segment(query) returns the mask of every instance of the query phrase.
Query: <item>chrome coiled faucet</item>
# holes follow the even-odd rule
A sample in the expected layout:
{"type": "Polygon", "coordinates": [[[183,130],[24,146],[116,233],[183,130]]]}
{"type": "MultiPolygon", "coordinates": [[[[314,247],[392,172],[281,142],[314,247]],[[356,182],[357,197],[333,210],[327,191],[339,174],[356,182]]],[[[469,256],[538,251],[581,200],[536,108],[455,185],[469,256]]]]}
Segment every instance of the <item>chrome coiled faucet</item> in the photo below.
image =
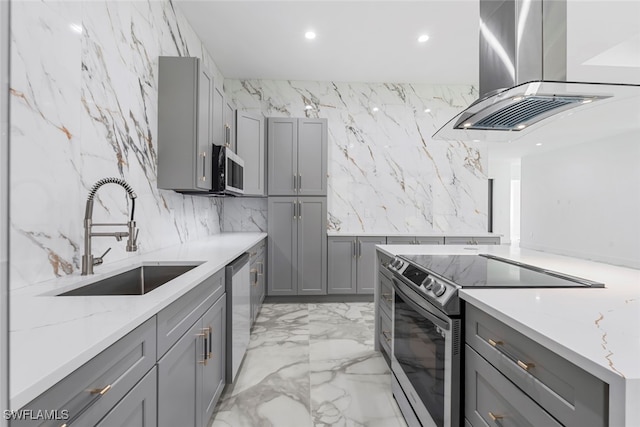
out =
{"type": "Polygon", "coordinates": [[[93,266],[102,264],[104,256],[112,249],[110,248],[103,254],[99,257],[94,257],[91,253],[91,237],[115,237],[117,241],[121,241],[123,237],[128,237],[126,248],[126,252],[132,252],[137,250],[137,239],[139,230],[136,229],[136,224],[134,220],[135,204],[136,195],[130,185],[125,181],[121,179],[112,177],[102,179],[95,183],[89,193],[86,203],[84,222],[84,253],[82,257],[82,275],[93,274],[93,266]],[[122,186],[127,192],[131,200],[132,205],[130,219],[127,223],[92,223],[92,217],[94,198],[97,191],[100,187],[109,183],[113,183],[122,186]],[[127,227],[127,231],[112,232],[93,232],[92,229],[97,226],[123,226],[127,227]]]}

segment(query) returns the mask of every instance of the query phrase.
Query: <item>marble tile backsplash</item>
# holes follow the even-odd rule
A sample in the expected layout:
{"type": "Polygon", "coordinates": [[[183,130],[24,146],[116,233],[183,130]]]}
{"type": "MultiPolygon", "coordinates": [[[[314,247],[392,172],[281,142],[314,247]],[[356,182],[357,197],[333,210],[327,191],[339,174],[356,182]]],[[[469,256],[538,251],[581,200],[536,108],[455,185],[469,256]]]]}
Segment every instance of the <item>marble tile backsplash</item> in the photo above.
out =
{"type": "MultiPolygon", "coordinates": [[[[439,127],[478,97],[476,88],[469,85],[450,86],[418,84],[350,83],[225,79],[225,90],[234,100],[238,108],[262,113],[268,117],[327,117],[329,125],[328,229],[345,234],[362,232],[375,233],[484,232],[487,228],[487,166],[486,147],[456,142],[435,141],[431,137],[439,127]]],[[[253,223],[250,216],[236,222],[253,223]]],[[[257,211],[251,210],[244,213],[253,217],[257,211]]]]}
{"type": "MultiPolygon", "coordinates": [[[[12,1],[11,80],[11,187],[10,214],[11,288],[17,288],[59,276],[78,273],[82,255],[84,204],[89,190],[97,180],[109,176],[120,177],[129,182],[137,194],[135,215],[140,229],[140,250],[145,252],[221,232],[222,201],[216,198],[194,197],[156,189],[158,56],[165,55],[201,57],[221,83],[223,78],[197,36],[180,12],[168,1],[60,1],[42,2],[12,1]]],[[[93,216],[95,222],[125,222],[130,208],[124,189],[112,184],[102,187],[98,192],[93,216]]],[[[109,247],[114,248],[105,259],[106,264],[127,256],[124,242],[117,242],[112,238],[94,238],[94,252],[97,256],[109,247]]]]}

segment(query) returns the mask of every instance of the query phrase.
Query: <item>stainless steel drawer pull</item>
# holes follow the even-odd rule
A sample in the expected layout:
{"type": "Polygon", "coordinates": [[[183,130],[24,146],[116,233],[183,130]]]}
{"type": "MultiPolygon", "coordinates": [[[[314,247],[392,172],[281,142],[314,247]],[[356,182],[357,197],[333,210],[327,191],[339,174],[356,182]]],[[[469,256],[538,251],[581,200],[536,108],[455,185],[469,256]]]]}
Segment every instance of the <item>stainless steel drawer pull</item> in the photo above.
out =
{"type": "Polygon", "coordinates": [[[503,341],[495,341],[491,339],[488,339],[488,343],[492,346],[495,347],[499,345],[503,345],[503,341]]]}
{"type": "Polygon", "coordinates": [[[523,362],[521,360],[517,360],[517,365],[526,371],[536,366],[534,365],[536,364],[523,362]]]}
{"type": "Polygon", "coordinates": [[[499,415],[497,415],[491,412],[488,413],[488,414],[490,418],[494,421],[502,420],[504,417],[505,416],[499,415]]]}
{"type": "Polygon", "coordinates": [[[391,341],[390,331],[387,331],[383,330],[382,333],[386,341],[389,342],[391,341]]]}
{"type": "Polygon", "coordinates": [[[384,299],[388,302],[392,302],[393,300],[391,296],[391,294],[385,293],[382,294],[382,295],[384,299]]]}

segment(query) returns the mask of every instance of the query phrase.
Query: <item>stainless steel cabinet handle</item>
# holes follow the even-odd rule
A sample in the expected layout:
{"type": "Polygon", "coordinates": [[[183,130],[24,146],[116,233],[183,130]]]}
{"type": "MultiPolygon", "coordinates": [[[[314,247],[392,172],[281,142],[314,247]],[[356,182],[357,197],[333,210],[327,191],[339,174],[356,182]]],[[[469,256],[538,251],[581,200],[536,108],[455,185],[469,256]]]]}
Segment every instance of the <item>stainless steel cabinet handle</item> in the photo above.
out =
{"type": "Polygon", "coordinates": [[[362,247],[361,242],[358,242],[358,257],[359,259],[362,255],[362,247]]]}
{"type": "Polygon", "coordinates": [[[202,159],[202,163],[203,167],[202,172],[201,181],[206,182],[206,151],[201,153],[202,159]]]}
{"type": "Polygon", "coordinates": [[[390,331],[383,330],[382,333],[384,337],[387,342],[390,342],[392,338],[390,335],[390,331]]]}
{"type": "Polygon", "coordinates": [[[491,412],[487,413],[494,423],[495,421],[502,420],[504,417],[501,415],[497,415],[491,412]]]}
{"type": "Polygon", "coordinates": [[[300,173],[298,176],[298,190],[301,191],[302,187],[301,181],[302,183],[302,177],[300,173]]]}
{"type": "Polygon", "coordinates": [[[297,206],[297,204],[294,200],[293,205],[293,219],[296,220],[297,218],[296,212],[297,206]]]}
{"type": "Polygon", "coordinates": [[[384,299],[388,302],[392,302],[393,300],[391,296],[391,294],[387,293],[383,293],[382,295],[384,299]]]}
{"type": "Polygon", "coordinates": [[[506,357],[516,364],[517,366],[526,371],[529,371],[530,369],[535,367],[535,364],[530,362],[522,362],[519,358],[515,357],[511,354],[502,348],[498,347],[504,345],[503,341],[488,339],[487,342],[499,352],[506,357]]]}
{"type": "Polygon", "coordinates": [[[302,220],[302,202],[299,201],[298,204],[298,219],[301,220],[302,220]]]}
{"type": "Polygon", "coordinates": [[[357,242],[353,241],[351,243],[352,254],[353,258],[356,258],[357,254],[356,253],[356,243],[357,242]]]}
{"type": "Polygon", "coordinates": [[[297,189],[297,178],[296,174],[293,174],[293,190],[296,191],[297,189]]]}
{"type": "Polygon", "coordinates": [[[208,358],[211,359],[212,357],[212,327],[210,326],[208,326],[209,334],[209,338],[208,342],[209,346],[208,351],[208,358]]]}

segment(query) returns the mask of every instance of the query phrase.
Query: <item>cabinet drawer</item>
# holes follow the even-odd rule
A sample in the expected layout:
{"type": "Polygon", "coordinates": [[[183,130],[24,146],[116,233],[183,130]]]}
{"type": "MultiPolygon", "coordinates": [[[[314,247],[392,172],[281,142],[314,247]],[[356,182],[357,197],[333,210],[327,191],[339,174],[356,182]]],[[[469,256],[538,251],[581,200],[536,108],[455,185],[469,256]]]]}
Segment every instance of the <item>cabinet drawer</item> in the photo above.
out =
{"type": "Polygon", "coordinates": [[[165,354],[168,349],[202,316],[225,291],[225,282],[224,269],[222,269],[206,279],[199,285],[158,313],[157,318],[157,332],[158,358],[165,354]]]}
{"type": "Polygon", "coordinates": [[[449,245],[454,244],[454,245],[459,244],[467,245],[468,244],[500,244],[500,237],[488,237],[458,236],[453,237],[445,237],[444,243],[449,245]]]}
{"type": "Polygon", "coordinates": [[[384,310],[390,318],[392,313],[393,291],[393,286],[391,280],[385,276],[381,274],[379,276],[379,287],[380,291],[379,300],[379,306],[383,312],[384,310]]]}
{"type": "Polygon", "coordinates": [[[386,352],[389,357],[391,356],[391,349],[392,327],[392,323],[390,317],[383,311],[379,311],[379,315],[378,319],[379,323],[379,341],[382,349],[386,352]]]}
{"type": "Polygon", "coordinates": [[[467,305],[466,332],[466,342],[518,387],[567,427],[606,426],[608,422],[608,385],[597,378],[515,330],[471,305],[467,305]]]}
{"type": "Polygon", "coordinates": [[[466,348],[465,377],[465,417],[474,427],[489,426],[512,427],[562,427],[557,421],[473,350],[468,344],[466,348]]]}
{"type": "Polygon", "coordinates": [[[38,411],[68,411],[68,420],[44,421],[36,425],[32,420],[11,421],[11,427],[34,426],[53,426],[58,427],[65,422],[77,426],[94,426],[123,397],[127,394],[144,375],[154,366],[156,359],[156,342],[155,319],[152,318],[125,336],[28,404],[23,409],[32,410],[34,414],[38,411]]]}

